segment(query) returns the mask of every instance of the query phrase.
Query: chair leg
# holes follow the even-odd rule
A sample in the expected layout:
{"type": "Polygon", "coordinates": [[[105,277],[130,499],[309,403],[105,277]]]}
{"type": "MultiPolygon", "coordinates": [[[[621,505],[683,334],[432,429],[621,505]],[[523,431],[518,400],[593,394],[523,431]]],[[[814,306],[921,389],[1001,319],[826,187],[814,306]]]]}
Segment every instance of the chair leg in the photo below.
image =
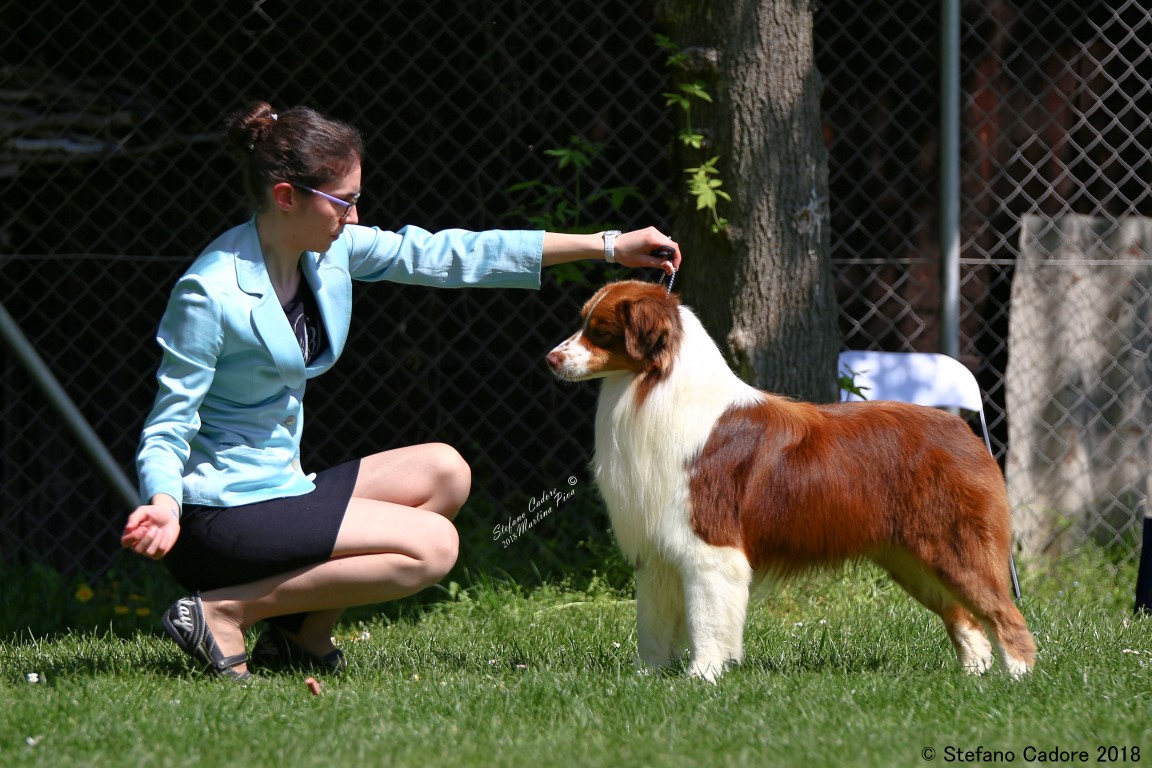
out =
{"type": "Polygon", "coordinates": [[[1009,567],[1014,596],[1017,602],[1021,601],[1022,595],[1019,583],[1017,571],[1013,553],[1010,552],[1009,557],[1009,567]]]}
{"type": "Polygon", "coordinates": [[[1134,613],[1152,616],[1152,518],[1144,517],[1142,548],[1136,583],[1134,613]]]}

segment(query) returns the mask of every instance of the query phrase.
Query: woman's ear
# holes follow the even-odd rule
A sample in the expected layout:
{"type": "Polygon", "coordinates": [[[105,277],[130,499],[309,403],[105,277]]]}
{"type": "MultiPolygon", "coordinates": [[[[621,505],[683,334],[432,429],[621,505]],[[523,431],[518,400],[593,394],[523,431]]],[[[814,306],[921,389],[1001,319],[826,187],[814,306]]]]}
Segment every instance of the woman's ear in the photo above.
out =
{"type": "Polygon", "coordinates": [[[277,209],[285,212],[290,210],[294,205],[296,198],[296,190],[289,182],[279,182],[273,186],[271,191],[273,203],[277,209]]]}

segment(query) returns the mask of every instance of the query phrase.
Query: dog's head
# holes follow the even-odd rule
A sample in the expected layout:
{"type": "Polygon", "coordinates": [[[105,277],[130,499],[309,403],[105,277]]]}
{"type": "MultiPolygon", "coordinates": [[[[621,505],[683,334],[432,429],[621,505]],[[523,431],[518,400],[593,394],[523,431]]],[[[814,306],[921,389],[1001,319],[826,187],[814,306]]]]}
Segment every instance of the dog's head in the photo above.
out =
{"type": "Polygon", "coordinates": [[[560,379],[578,381],[622,374],[662,377],[670,372],[682,330],[679,312],[679,298],[675,295],[667,296],[664,287],[637,281],[624,281],[610,284],[599,290],[584,306],[581,313],[582,328],[551,351],[546,357],[547,364],[560,379]]]}

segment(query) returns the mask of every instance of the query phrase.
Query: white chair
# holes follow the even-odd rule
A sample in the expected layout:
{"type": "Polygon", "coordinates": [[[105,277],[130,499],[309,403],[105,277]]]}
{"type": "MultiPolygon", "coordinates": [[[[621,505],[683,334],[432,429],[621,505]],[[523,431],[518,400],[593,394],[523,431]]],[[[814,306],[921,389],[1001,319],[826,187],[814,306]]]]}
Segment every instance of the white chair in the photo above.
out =
{"type": "MultiPolygon", "coordinates": [[[[981,389],[973,373],[956,359],[939,353],[906,353],[871,351],[845,351],[840,353],[838,361],[838,375],[851,380],[853,388],[860,391],[864,397],[841,388],[841,400],[891,400],[932,407],[957,408],[978,414],[985,443],[992,454],[981,389]]],[[[1013,588],[1017,600],[1021,597],[1014,559],[1010,554],[1010,568],[1013,588]]]]}

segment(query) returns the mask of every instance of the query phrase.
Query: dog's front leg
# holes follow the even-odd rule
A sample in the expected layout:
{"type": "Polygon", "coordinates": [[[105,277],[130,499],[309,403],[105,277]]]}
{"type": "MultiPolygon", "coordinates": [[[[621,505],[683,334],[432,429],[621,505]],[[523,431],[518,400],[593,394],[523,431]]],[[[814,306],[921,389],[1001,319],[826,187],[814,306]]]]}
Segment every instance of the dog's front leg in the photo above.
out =
{"type": "Polygon", "coordinates": [[[693,554],[693,561],[683,572],[686,618],[691,654],[687,674],[714,682],[729,663],[740,663],[743,659],[743,635],[752,578],[752,571],[743,552],[735,548],[706,546],[693,554]]]}
{"type": "Polygon", "coordinates": [[[636,574],[636,589],[638,636],[638,651],[641,662],[649,667],[663,668],[679,662],[686,648],[682,645],[685,631],[684,606],[684,590],[679,572],[670,563],[654,557],[639,564],[636,574]]]}

